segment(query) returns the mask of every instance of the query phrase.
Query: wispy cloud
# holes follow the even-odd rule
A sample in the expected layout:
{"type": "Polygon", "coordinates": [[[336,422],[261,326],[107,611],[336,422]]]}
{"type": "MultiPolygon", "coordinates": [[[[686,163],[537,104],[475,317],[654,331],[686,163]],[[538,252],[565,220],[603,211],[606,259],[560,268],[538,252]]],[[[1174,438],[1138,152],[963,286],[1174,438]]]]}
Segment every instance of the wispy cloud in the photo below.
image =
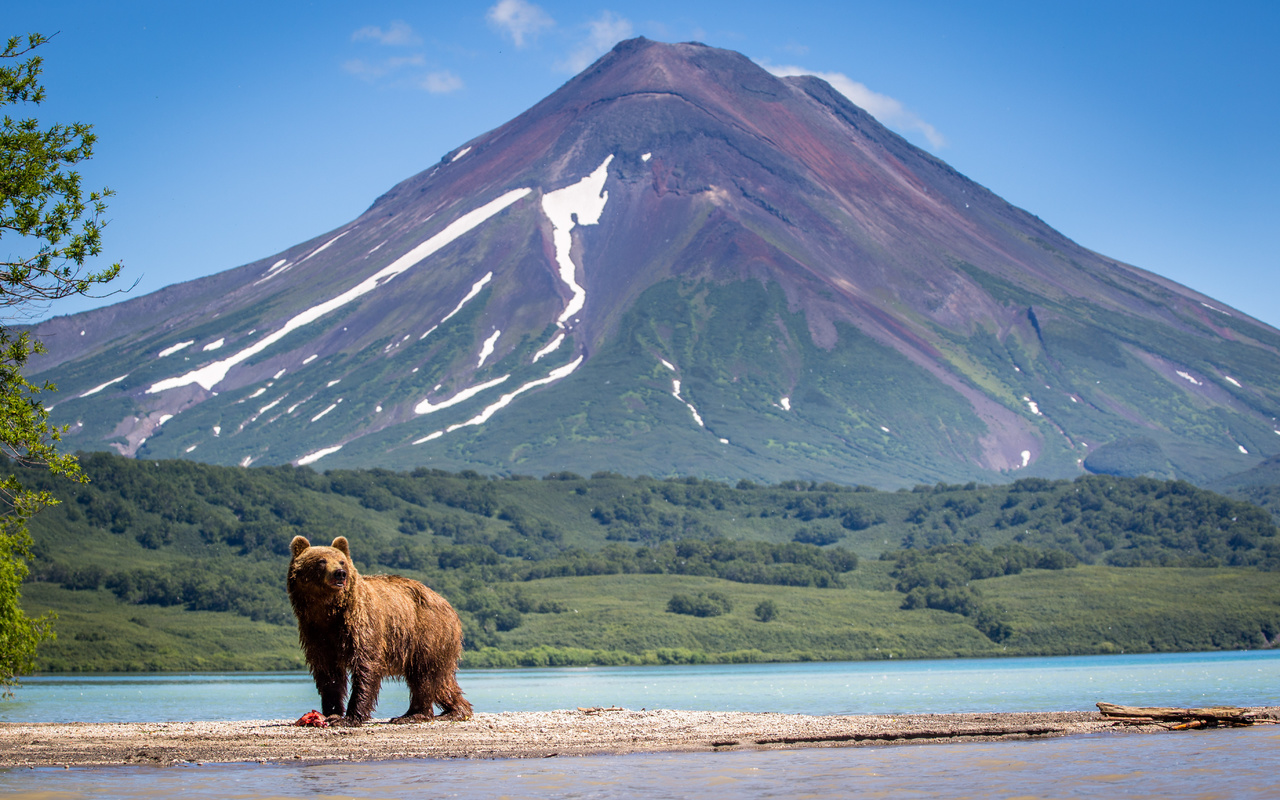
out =
{"type": "Polygon", "coordinates": [[[352,34],[352,41],[362,41],[371,40],[383,45],[394,46],[412,46],[421,44],[422,40],[408,23],[401,20],[397,20],[390,23],[385,29],[379,26],[366,26],[359,29],[352,34]]]}
{"type": "Polygon", "coordinates": [[[343,70],[369,82],[400,71],[406,68],[426,67],[426,58],[420,54],[410,56],[390,58],[372,62],[360,58],[350,59],[343,63],[343,70]]]}
{"type": "Polygon", "coordinates": [[[918,132],[935,148],[946,147],[946,140],[936,128],[908,109],[897,99],[875,92],[859,82],[853,80],[843,73],[815,71],[792,65],[782,66],[761,62],[761,66],[778,77],[812,75],[823,79],[852,102],[865,110],[884,124],[897,130],[918,132]]]}
{"type": "Polygon", "coordinates": [[[461,78],[449,70],[442,70],[429,73],[421,82],[421,87],[431,93],[436,94],[450,93],[462,89],[464,85],[461,78]]]}
{"type": "Polygon", "coordinates": [[[541,7],[525,0],[501,0],[489,9],[486,15],[489,24],[511,38],[517,48],[523,47],[527,38],[534,38],[543,29],[553,27],[556,23],[541,7]]]}
{"type": "Polygon", "coordinates": [[[366,81],[372,81],[384,75],[387,71],[385,67],[369,63],[363,59],[355,58],[357,59],[349,59],[343,62],[342,67],[345,72],[366,81]]]}
{"type": "MultiPolygon", "coordinates": [[[[368,59],[364,58],[353,58],[343,62],[342,67],[345,72],[370,83],[385,83],[396,86],[418,88],[434,94],[450,93],[462,89],[464,85],[463,80],[455,73],[444,68],[426,72],[431,65],[422,52],[411,52],[406,55],[368,59]]],[[[355,31],[350,38],[355,42],[371,42],[380,46],[415,48],[422,44],[422,40],[408,23],[398,20],[391,23],[385,28],[373,25],[363,27],[355,31]]]]}
{"type": "Polygon", "coordinates": [[[566,58],[557,64],[560,69],[576,73],[585,68],[619,41],[631,37],[634,31],[631,21],[606,10],[597,18],[585,24],[587,35],[572,51],[566,58]]]}

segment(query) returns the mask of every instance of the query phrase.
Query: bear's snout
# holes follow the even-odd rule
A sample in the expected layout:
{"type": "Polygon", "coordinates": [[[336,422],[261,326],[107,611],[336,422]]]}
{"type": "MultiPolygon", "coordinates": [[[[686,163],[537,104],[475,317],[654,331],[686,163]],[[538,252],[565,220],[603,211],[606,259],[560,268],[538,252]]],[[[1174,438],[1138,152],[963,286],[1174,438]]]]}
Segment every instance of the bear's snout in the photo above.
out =
{"type": "Polygon", "coordinates": [[[348,573],[344,568],[339,568],[332,571],[329,576],[329,581],[331,586],[336,589],[343,589],[348,579],[348,573]]]}

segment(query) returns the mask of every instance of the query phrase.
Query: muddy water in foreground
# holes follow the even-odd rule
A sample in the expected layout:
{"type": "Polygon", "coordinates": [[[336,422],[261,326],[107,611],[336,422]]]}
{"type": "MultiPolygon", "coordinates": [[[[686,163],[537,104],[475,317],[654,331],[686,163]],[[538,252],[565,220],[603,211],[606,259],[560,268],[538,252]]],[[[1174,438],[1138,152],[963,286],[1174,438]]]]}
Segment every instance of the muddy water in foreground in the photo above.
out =
{"type": "Polygon", "coordinates": [[[36,769],[0,772],[0,795],[13,800],[182,797],[186,800],[214,799],[431,797],[436,798],[698,798],[702,800],[749,798],[1146,798],[1276,798],[1280,761],[1280,725],[1257,728],[1148,735],[1088,736],[1042,741],[720,753],[642,755],[493,761],[430,761],[313,765],[234,765],[157,768],[36,769]]]}

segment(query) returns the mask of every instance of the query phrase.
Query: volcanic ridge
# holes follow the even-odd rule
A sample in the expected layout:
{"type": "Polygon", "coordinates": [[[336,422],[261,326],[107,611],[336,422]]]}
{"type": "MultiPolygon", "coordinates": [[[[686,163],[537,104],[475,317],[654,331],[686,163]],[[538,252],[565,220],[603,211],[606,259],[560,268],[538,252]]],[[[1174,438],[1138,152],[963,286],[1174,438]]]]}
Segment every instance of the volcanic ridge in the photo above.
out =
{"type": "Polygon", "coordinates": [[[775,481],[798,478],[893,487],[935,482],[1072,476],[1085,470],[1205,481],[1248,469],[1280,449],[1280,331],[1162,277],[1088,251],[902,139],[815,76],[776,78],[740,54],[695,43],[672,44],[627,40],[519,117],[448,152],[435,166],[396,185],[350,224],[262,260],[101,309],[48,320],[32,331],[49,348],[33,371],[61,387],[52,414],[72,448],[226,464],[467,469],[498,474],[601,471],[775,481]]]}

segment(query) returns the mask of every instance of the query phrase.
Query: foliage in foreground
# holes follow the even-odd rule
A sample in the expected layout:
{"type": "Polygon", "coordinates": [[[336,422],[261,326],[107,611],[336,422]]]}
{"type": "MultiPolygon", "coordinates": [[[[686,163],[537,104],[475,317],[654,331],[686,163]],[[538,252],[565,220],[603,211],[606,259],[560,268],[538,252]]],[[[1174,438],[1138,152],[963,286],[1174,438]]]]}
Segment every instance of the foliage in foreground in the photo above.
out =
{"type": "MultiPolygon", "coordinates": [[[[0,306],[8,310],[7,319],[38,313],[49,301],[88,293],[93,287],[113,279],[121,269],[118,264],[94,273],[81,271],[86,259],[99,255],[107,190],[82,195],[79,175],[69,167],[91,158],[95,137],[88,124],[42,126],[33,118],[14,120],[6,113],[0,126],[0,234],[7,235],[4,260],[0,262],[0,306]]],[[[36,512],[56,502],[49,493],[29,490],[13,471],[0,480],[0,687],[7,689],[34,666],[35,646],[53,636],[50,615],[29,619],[20,603],[20,586],[28,571],[30,538],[24,525],[36,512]]],[[[57,453],[56,444],[64,430],[51,426],[39,395],[55,388],[51,384],[33,385],[21,373],[31,355],[43,351],[39,342],[30,339],[27,333],[0,324],[0,460],[77,480],[84,480],[74,458],[57,453]]],[[[10,38],[0,56],[0,106],[42,103],[46,92],[39,82],[41,57],[28,55],[49,40],[38,33],[10,38]]]]}

